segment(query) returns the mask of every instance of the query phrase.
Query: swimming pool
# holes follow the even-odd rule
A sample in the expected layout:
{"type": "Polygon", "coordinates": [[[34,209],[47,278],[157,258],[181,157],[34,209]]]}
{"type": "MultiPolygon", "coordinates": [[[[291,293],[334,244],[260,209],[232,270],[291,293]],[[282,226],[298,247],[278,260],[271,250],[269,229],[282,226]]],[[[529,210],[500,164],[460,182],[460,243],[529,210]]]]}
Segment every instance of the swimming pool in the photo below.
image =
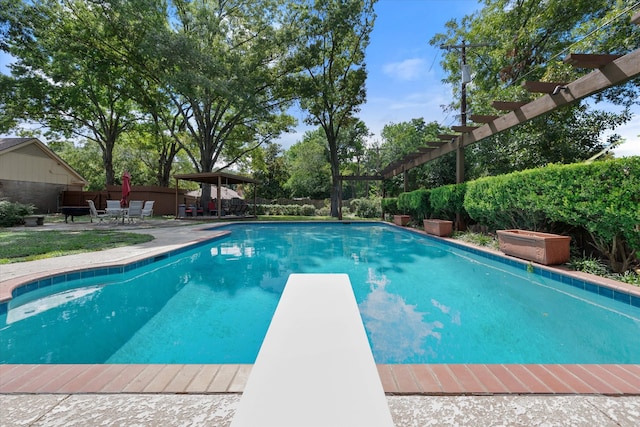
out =
{"type": "Polygon", "coordinates": [[[253,363],[289,273],[348,272],[377,363],[639,363],[640,309],[622,298],[607,298],[542,275],[529,273],[512,262],[505,263],[414,233],[381,224],[235,224],[227,227],[232,234],[171,256],[162,257],[129,269],[59,282],[16,296],[0,319],[0,355],[2,363],[253,363]]]}

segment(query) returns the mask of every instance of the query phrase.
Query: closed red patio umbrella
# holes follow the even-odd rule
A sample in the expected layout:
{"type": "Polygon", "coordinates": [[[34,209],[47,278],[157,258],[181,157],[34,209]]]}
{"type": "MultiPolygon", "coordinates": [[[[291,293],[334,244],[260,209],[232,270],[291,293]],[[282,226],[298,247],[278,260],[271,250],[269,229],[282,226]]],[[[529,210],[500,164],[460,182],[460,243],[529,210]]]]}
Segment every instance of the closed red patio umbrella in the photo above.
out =
{"type": "Polygon", "coordinates": [[[122,208],[127,207],[128,203],[128,197],[131,191],[131,185],[130,183],[131,177],[128,171],[125,171],[122,177],[122,198],[120,202],[122,208]]]}

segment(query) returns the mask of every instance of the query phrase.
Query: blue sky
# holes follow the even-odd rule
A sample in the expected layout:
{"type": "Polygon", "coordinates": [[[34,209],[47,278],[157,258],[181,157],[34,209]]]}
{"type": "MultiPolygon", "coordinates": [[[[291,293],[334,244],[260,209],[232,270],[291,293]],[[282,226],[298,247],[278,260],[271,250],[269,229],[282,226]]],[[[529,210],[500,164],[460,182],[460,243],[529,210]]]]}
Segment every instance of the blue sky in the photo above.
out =
{"type": "MultiPolygon", "coordinates": [[[[459,118],[451,113],[444,113],[441,106],[450,102],[453,87],[441,83],[444,74],[439,64],[443,52],[440,48],[429,46],[428,41],[437,33],[444,32],[446,22],[451,19],[459,19],[480,9],[481,4],[474,0],[379,0],[375,7],[377,16],[367,53],[367,101],[362,107],[359,116],[374,134],[373,140],[380,139],[380,133],[385,124],[402,122],[421,117],[427,122],[435,121],[446,126],[458,124],[459,118]]],[[[613,131],[625,137],[626,142],[615,150],[616,156],[640,155],[640,108],[635,107],[636,115],[631,122],[613,131]]],[[[303,124],[304,113],[295,108],[290,111],[300,122],[294,132],[282,136],[278,141],[285,149],[300,140],[309,127],[303,124]]],[[[7,57],[0,52],[0,72],[6,72],[7,57]]],[[[598,108],[619,111],[618,107],[600,104],[598,108]]]]}
{"type": "MultiPolygon", "coordinates": [[[[444,113],[441,106],[451,101],[452,87],[441,82],[445,76],[439,64],[444,52],[439,48],[430,46],[428,42],[435,34],[445,32],[445,23],[453,18],[458,20],[480,9],[482,5],[474,0],[379,0],[375,7],[377,16],[367,52],[367,102],[362,107],[359,116],[374,134],[373,140],[380,139],[380,132],[385,124],[402,122],[421,117],[427,122],[435,121],[442,125],[449,126],[459,124],[459,117],[452,113],[444,113]]],[[[628,141],[615,150],[616,156],[640,155],[640,108],[636,107],[633,122],[614,130],[628,141]]],[[[301,125],[295,133],[283,136],[279,142],[286,148],[302,138],[303,133],[311,128],[301,125]]],[[[599,104],[598,108],[619,112],[620,108],[614,106],[599,104]]],[[[302,123],[304,116],[300,111],[293,110],[292,114],[302,123]]]]}

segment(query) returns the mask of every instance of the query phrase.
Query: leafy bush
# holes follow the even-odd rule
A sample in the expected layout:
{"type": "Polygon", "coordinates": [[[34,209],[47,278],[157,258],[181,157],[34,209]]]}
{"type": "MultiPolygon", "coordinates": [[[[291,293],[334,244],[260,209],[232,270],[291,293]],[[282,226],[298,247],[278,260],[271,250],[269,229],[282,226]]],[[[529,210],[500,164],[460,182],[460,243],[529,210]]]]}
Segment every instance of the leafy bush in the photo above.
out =
{"type": "Polygon", "coordinates": [[[431,215],[440,219],[455,220],[456,214],[460,214],[464,218],[469,217],[464,208],[464,201],[466,190],[466,183],[461,183],[442,186],[431,190],[430,197],[431,215]]]}
{"type": "Polygon", "coordinates": [[[609,270],[605,264],[600,260],[596,258],[592,257],[588,257],[584,258],[572,258],[567,264],[570,269],[596,275],[605,277],[609,274],[609,270]]]}
{"type": "Polygon", "coordinates": [[[476,245],[486,247],[497,250],[499,249],[499,243],[497,239],[493,236],[481,233],[471,232],[463,232],[459,233],[455,233],[454,236],[455,239],[470,243],[476,245]]]}
{"type": "Polygon", "coordinates": [[[544,172],[548,175],[546,192],[540,198],[540,205],[552,221],[559,221],[586,229],[592,237],[595,246],[609,261],[614,272],[624,272],[637,260],[637,256],[640,251],[640,233],[637,228],[640,224],[640,156],[603,162],[596,162],[585,165],[552,166],[544,172]]]}
{"type": "Polygon", "coordinates": [[[383,213],[392,215],[399,214],[400,214],[397,203],[399,199],[395,198],[383,198],[381,201],[381,205],[382,211],[383,213]]]}
{"type": "Polygon", "coordinates": [[[357,217],[362,218],[378,218],[382,216],[381,199],[379,198],[375,198],[371,199],[367,198],[363,198],[361,199],[353,199],[350,204],[350,209],[357,217]]]}
{"type": "Polygon", "coordinates": [[[612,269],[616,272],[626,271],[635,262],[640,251],[640,234],[637,229],[640,219],[640,156],[588,164],[554,165],[539,169],[480,179],[468,183],[464,206],[471,218],[494,229],[514,228],[549,231],[554,224],[564,224],[586,230],[591,237],[594,246],[608,259],[612,269]]]}
{"type": "Polygon", "coordinates": [[[548,231],[549,224],[545,221],[546,216],[537,208],[541,205],[537,196],[543,192],[540,182],[536,182],[535,171],[524,171],[493,177],[482,178],[468,183],[463,205],[465,210],[472,219],[493,229],[512,229],[517,228],[538,231],[548,231]]]}
{"type": "Polygon", "coordinates": [[[318,209],[317,208],[315,214],[318,216],[330,216],[331,212],[331,211],[330,207],[326,206],[323,207],[318,209]]]}
{"type": "Polygon", "coordinates": [[[35,207],[32,205],[27,205],[16,202],[11,202],[5,199],[0,200],[0,227],[11,227],[17,225],[23,224],[24,222],[23,218],[28,215],[31,215],[35,211],[35,207]]]}
{"type": "Polygon", "coordinates": [[[419,189],[411,192],[406,192],[399,195],[397,205],[400,213],[410,215],[412,219],[419,223],[425,218],[429,218],[431,213],[429,198],[430,196],[430,190],[423,189],[419,189]]]}
{"type": "Polygon", "coordinates": [[[316,211],[315,206],[309,204],[305,204],[300,207],[300,215],[303,216],[314,216],[316,211]]]}
{"type": "Polygon", "coordinates": [[[575,271],[579,271],[619,281],[638,286],[640,286],[640,275],[631,270],[620,273],[613,273],[603,261],[594,257],[573,257],[568,263],[568,267],[575,271]]]}
{"type": "Polygon", "coordinates": [[[292,204],[290,205],[268,204],[258,204],[257,207],[257,215],[267,215],[290,216],[314,216],[316,212],[315,207],[309,204],[301,205],[292,204]]]}

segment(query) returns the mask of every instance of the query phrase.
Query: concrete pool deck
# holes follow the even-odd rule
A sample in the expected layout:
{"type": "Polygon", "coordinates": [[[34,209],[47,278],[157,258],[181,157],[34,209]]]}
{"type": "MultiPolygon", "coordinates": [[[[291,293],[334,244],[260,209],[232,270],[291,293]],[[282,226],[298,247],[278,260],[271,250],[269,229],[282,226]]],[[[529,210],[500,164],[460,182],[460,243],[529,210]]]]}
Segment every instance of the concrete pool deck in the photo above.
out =
{"type": "MultiPolygon", "coordinates": [[[[589,425],[640,425],[640,365],[377,365],[395,425],[589,425]]],[[[0,425],[77,425],[98,424],[229,425],[251,369],[251,365],[0,365],[0,425]]],[[[0,294],[4,294],[17,283],[27,282],[43,275],[112,263],[123,263],[175,249],[194,241],[211,237],[210,225],[152,220],[138,225],[116,225],[113,229],[152,234],[156,240],[142,244],[103,251],[0,266],[0,294]]],[[[105,229],[104,225],[85,223],[68,224],[56,223],[37,228],[42,231],[53,230],[105,229]]]]}

